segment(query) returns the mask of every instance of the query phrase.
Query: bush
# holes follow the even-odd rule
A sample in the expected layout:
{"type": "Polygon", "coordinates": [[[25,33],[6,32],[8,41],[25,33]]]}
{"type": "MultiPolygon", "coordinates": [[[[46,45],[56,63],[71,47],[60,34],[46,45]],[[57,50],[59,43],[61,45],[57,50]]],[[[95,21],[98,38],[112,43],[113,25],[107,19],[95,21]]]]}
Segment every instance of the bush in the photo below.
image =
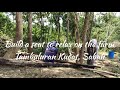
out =
{"type": "Polygon", "coordinates": [[[40,54],[41,51],[41,54],[44,54],[44,50],[45,52],[44,48],[33,48],[33,53],[38,54],[40,54]]]}

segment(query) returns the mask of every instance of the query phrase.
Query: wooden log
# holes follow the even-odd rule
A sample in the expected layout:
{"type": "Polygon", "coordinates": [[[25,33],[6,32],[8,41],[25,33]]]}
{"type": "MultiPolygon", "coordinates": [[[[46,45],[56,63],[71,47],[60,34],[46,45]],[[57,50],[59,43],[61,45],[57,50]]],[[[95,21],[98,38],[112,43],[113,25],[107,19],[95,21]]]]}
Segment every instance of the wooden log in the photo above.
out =
{"type": "Polygon", "coordinates": [[[7,60],[3,58],[0,58],[0,64],[3,65],[16,66],[25,67],[23,66],[28,66],[32,67],[30,66],[37,67],[50,67],[48,66],[57,67],[67,67],[78,68],[82,67],[91,68],[95,68],[96,66],[83,65],[75,63],[69,62],[64,63],[66,62],[62,63],[61,64],[62,61],[55,62],[54,64],[48,62],[38,61],[40,62],[27,61],[17,60],[13,59],[7,60]]]}
{"type": "Polygon", "coordinates": [[[107,74],[107,73],[97,71],[93,71],[96,73],[106,78],[118,78],[112,75],[107,74]]]}
{"type": "Polygon", "coordinates": [[[66,63],[73,64],[73,65],[85,67],[90,68],[102,68],[100,66],[92,65],[88,65],[76,63],[66,61],[60,60],[55,60],[55,62],[66,63]]]}
{"type": "Polygon", "coordinates": [[[98,70],[94,69],[82,68],[82,69],[91,71],[100,75],[106,78],[119,78],[120,76],[120,74],[114,73],[108,71],[98,70]]]}

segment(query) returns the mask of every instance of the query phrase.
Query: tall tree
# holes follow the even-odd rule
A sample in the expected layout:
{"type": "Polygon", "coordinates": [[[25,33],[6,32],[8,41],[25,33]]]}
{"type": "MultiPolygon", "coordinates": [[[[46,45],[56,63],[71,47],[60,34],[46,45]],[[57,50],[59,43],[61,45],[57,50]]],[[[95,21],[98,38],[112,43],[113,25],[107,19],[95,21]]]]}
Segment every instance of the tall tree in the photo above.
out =
{"type": "Polygon", "coordinates": [[[69,12],[67,12],[67,33],[66,31],[67,38],[67,42],[68,44],[69,32],[69,12]]]}
{"type": "MultiPolygon", "coordinates": [[[[75,29],[74,27],[75,31],[75,43],[79,43],[78,44],[80,43],[80,39],[79,28],[78,23],[79,23],[78,19],[78,15],[75,11],[75,13],[73,13],[74,17],[75,29]]],[[[76,54],[79,54],[79,47],[76,47],[76,54]]]]}
{"type": "Polygon", "coordinates": [[[61,12],[56,12],[52,13],[53,15],[53,20],[56,27],[56,31],[58,39],[58,42],[60,42],[60,35],[61,31],[59,30],[61,30],[60,23],[60,17],[64,14],[61,12]]]}
{"type": "Polygon", "coordinates": [[[60,19],[58,15],[58,26],[57,24],[58,32],[58,42],[60,42],[60,22],[59,21],[60,19]]]}
{"type": "Polygon", "coordinates": [[[82,41],[83,39],[82,43],[82,47],[80,53],[80,64],[84,63],[83,62],[83,57],[85,48],[86,38],[87,31],[89,28],[90,21],[89,23],[90,19],[90,13],[89,12],[85,12],[85,18],[83,28],[83,35],[82,39],[83,37],[82,41]]]}
{"type": "Polygon", "coordinates": [[[94,12],[90,12],[90,20],[89,29],[87,30],[88,34],[87,32],[87,39],[86,37],[87,40],[85,41],[89,42],[91,37],[91,33],[93,24],[94,14],[94,12]]]}
{"type": "MultiPolygon", "coordinates": [[[[23,22],[22,17],[22,12],[16,12],[16,33],[15,37],[13,41],[15,43],[18,41],[23,40],[23,24],[22,20],[23,22]]],[[[10,47],[4,56],[5,59],[11,58],[15,58],[16,53],[17,53],[20,48],[21,47],[12,47],[11,49],[10,47]]]]}
{"type": "Polygon", "coordinates": [[[29,41],[28,53],[32,53],[32,47],[31,49],[32,43],[32,12],[29,12],[28,15],[28,43],[29,41]]]}
{"type": "MultiPolygon", "coordinates": [[[[69,41],[69,12],[67,12],[67,30],[66,34],[67,38],[67,44],[69,41]]],[[[68,49],[68,54],[69,52],[69,47],[68,49]]]]}

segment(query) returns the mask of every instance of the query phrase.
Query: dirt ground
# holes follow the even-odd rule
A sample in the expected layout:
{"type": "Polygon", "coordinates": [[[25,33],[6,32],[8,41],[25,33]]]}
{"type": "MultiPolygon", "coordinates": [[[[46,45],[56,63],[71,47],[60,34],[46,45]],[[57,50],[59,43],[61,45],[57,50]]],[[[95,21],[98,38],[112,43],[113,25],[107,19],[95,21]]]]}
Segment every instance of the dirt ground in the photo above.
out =
{"type": "MultiPolygon", "coordinates": [[[[104,78],[104,77],[96,73],[92,72],[88,70],[84,70],[80,68],[75,69],[73,68],[57,67],[29,67],[27,66],[23,67],[19,67],[15,66],[13,67],[0,65],[0,78],[104,78]]],[[[105,58],[107,59],[103,61],[99,61],[99,60],[94,63],[102,68],[98,68],[98,70],[102,70],[107,71],[118,74],[120,74],[120,61],[114,59],[112,60],[105,58]]]]}
{"type": "Polygon", "coordinates": [[[53,67],[43,68],[27,67],[17,67],[1,66],[0,64],[0,78],[102,78],[101,76],[92,72],[84,70],[78,69],[68,68],[58,67],[60,68],[55,67],[57,68],[53,67]]]}

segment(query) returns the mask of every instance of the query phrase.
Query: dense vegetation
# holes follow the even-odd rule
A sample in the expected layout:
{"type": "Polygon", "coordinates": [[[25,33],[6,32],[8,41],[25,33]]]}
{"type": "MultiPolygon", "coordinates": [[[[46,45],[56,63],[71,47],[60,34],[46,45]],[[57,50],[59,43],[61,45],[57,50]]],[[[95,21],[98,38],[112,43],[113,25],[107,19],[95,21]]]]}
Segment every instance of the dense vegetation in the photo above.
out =
{"type": "MultiPolygon", "coordinates": [[[[84,26],[85,14],[84,12],[77,13],[75,12],[32,12],[32,42],[47,42],[55,40],[63,43],[66,39],[66,42],[71,42],[69,43],[78,42],[83,42],[84,30],[84,26]]],[[[90,35],[85,35],[90,37],[84,37],[88,39],[95,38],[99,41],[104,41],[111,42],[116,41],[114,40],[120,41],[120,17],[116,16],[116,13],[111,12],[107,12],[101,13],[103,12],[98,12],[92,13],[92,11],[89,15],[90,20],[89,27],[90,35]]],[[[11,39],[15,38],[16,22],[15,18],[16,14],[15,12],[0,12],[0,38],[4,38],[11,39]]],[[[23,39],[24,43],[26,42],[30,42],[28,40],[28,35],[29,31],[28,28],[29,14],[28,12],[24,12],[22,13],[23,23],[23,39]]],[[[43,52],[44,50],[44,48],[34,48],[33,51],[35,53],[43,52]]],[[[58,51],[67,52],[67,48],[63,48],[61,46],[58,51]]]]}

